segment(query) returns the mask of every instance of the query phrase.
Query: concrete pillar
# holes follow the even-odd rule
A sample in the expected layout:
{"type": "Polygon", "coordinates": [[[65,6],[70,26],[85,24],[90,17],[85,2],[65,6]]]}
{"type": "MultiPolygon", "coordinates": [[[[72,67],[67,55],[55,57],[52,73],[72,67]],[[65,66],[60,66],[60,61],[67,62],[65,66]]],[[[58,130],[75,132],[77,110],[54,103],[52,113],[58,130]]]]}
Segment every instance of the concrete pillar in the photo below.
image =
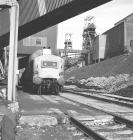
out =
{"type": "Polygon", "coordinates": [[[15,101],[16,87],[16,80],[17,64],[17,52],[18,36],[18,30],[19,14],[19,6],[17,2],[16,2],[11,6],[10,11],[10,34],[9,49],[9,59],[8,74],[8,94],[7,99],[11,101],[15,101]]]}

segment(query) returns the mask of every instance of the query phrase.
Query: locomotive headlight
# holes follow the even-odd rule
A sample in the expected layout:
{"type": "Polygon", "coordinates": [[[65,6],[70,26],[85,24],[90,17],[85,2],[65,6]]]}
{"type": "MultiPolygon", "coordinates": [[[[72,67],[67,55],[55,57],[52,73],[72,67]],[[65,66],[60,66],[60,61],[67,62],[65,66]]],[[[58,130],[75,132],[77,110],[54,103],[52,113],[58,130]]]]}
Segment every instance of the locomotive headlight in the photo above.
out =
{"type": "Polygon", "coordinates": [[[58,82],[60,85],[64,85],[65,81],[64,80],[64,72],[60,72],[62,73],[59,73],[59,77],[58,82]]]}
{"type": "Polygon", "coordinates": [[[60,72],[59,75],[59,76],[63,76],[64,74],[64,72],[60,72]]]}
{"type": "Polygon", "coordinates": [[[42,83],[42,79],[39,77],[38,76],[37,74],[33,76],[33,83],[37,84],[38,85],[42,83]]]}
{"type": "Polygon", "coordinates": [[[34,75],[37,75],[38,73],[38,71],[34,71],[34,75]]]}

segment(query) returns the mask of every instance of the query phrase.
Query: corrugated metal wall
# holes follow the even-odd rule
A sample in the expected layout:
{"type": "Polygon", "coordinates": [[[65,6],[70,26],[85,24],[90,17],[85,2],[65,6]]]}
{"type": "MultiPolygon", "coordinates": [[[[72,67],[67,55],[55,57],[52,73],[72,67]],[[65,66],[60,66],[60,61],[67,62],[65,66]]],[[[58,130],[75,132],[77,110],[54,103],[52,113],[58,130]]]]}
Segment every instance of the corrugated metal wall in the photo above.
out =
{"type": "Polygon", "coordinates": [[[9,15],[9,10],[5,9],[7,10],[2,10],[0,16],[0,35],[8,32],[10,28],[9,15]]]}
{"type": "MultiPolygon", "coordinates": [[[[19,24],[20,26],[26,24],[28,22],[32,21],[32,20],[44,15],[56,9],[69,3],[74,0],[20,0],[19,3],[20,7],[19,24]]],[[[10,23],[9,18],[9,10],[7,9],[0,11],[0,36],[5,33],[9,32],[10,23]]]]}
{"type": "Polygon", "coordinates": [[[99,58],[99,36],[96,36],[96,37],[93,43],[94,51],[93,56],[93,60],[95,60],[99,58]]]}
{"type": "Polygon", "coordinates": [[[126,35],[125,39],[126,38],[125,44],[127,47],[131,47],[131,48],[133,51],[133,47],[131,46],[131,42],[133,39],[133,14],[131,14],[127,17],[129,18],[125,21],[125,32],[126,30],[125,37],[126,35]]]}
{"type": "MultiPolygon", "coordinates": [[[[20,3],[20,25],[23,25],[28,22],[32,21],[32,20],[44,15],[58,8],[71,2],[73,0],[21,0],[20,3]]],[[[47,39],[47,45],[51,47],[53,51],[55,51],[57,47],[57,26],[52,26],[54,27],[49,28],[34,35],[35,36],[39,36],[46,37],[47,39]]],[[[19,41],[18,50],[18,54],[30,54],[34,52],[35,50],[39,49],[39,47],[33,46],[31,47],[27,46],[23,46],[23,40],[21,41],[19,41]]]]}
{"type": "Polygon", "coordinates": [[[38,18],[38,17],[48,13],[58,8],[71,2],[72,1],[74,0],[22,0],[19,2],[20,4],[19,3],[20,7],[20,25],[22,25],[33,20],[34,19],[38,18]]]}
{"type": "Polygon", "coordinates": [[[122,54],[124,50],[124,23],[122,23],[109,30],[104,33],[104,35],[108,35],[107,36],[106,42],[107,41],[105,49],[105,58],[108,58],[122,54]]]}
{"type": "MultiPolygon", "coordinates": [[[[55,53],[57,46],[57,30],[58,26],[56,25],[54,26],[53,26],[47,29],[37,33],[32,36],[37,37],[35,36],[40,37],[46,37],[47,39],[47,45],[51,47],[53,53],[55,54],[56,52],[55,53]]],[[[23,42],[23,40],[20,40],[18,44],[18,54],[31,54],[37,50],[41,48],[43,47],[31,46],[25,46],[23,42]]],[[[25,41],[27,41],[26,39],[25,41]]]]}
{"type": "MultiPolygon", "coordinates": [[[[132,23],[125,23],[125,29],[126,27],[125,31],[126,29],[126,35],[125,33],[126,37],[125,36],[126,39],[125,44],[128,48],[130,45],[130,41],[133,40],[133,20],[132,23]]],[[[132,49],[133,49],[133,48],[132,47],[132,49]]]]}

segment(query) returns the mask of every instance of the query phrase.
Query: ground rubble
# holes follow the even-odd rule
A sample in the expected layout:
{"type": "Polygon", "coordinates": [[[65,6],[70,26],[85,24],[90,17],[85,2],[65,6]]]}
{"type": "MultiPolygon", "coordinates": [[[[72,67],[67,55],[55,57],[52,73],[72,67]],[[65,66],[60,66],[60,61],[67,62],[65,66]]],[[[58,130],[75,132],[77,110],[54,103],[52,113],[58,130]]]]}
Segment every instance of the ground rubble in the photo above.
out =
{"type": "MultiPolygon", "coordinates": [[[[1,132],[0,136],[2,140],[15,140],[15,132],[16,124],[17,114],[18,116],[17,112],[12,112],[12,111],[10,107],[11,106],[15,106],[11,104],[15,104],[13,103],[9,103],[5,105],[4,104],[0,106],[0,131],[1,129],[0,133],[1,132]]],[[[12,109],[14,110],[13,107],[12,109]]]]}
{"type": "Polygon", "coordinates": [[[68,118],[64,115],[63,114],[59,116],[60,115],[54,114],[44,115],[23,115],[19,107],[19,103],[17,102],[8,103],[10,102],[7,103],[0,106],[0,129],[1,127],[0,135],[0,139],[5,140],[45,140],[43,139],[52,140],[72,140],[74,139],[72,134],[66,129],[65,124],[69,123],[68,122],[68,118]]]}
{"type": "Polygon", "coordinates": [[[60,115],[53,112],[53,113],[38,115],[23,115],[23,112],[20,107],[19,102],[10,102],[6,100],[6,96],[5,93],[6,89],[4,89],[1,91],[0,102],[0,131],[0,139],[5,140],[45,140],[43,139],[50,140],[76,140],[76,137],[68,130],[67,129],[66,125],[69,124],[68,118],[64,114],[60,114],[60,115]]]}
{"type": "Polygon", "coordinates": [[[64,115],[58,116],[60,115],[54,114],[50,114],[48,115],[35,115],[21,116],[18,122],[18,124],[16,128],[17,130],[16,136],[16,140],[45,140],[43,139],[50,140],[76,140],[75,138],[69,130],[68,131],[66,125],[67,125],[71,122],[69,122],[67,117],[64,115]]]}
{"type": "Polygon", "coordinates": [[[0,89],[0,139],[5,140],[15,140],[15,132],[16,124],[16,120],[18,116],[19,109],[19,105],[17,101],[12,102],[7,100],[7,88],[4,84],[4,86],[1,86],[0,89]]]}
{"type": "Polygon", "coordinates": [[[71,77],[67,80],[66,84],[67,82],[70,86],[72,84],[78,86],[76,87],[82,88],[89,89],[89,91],[95,93],[95,92],[98,93],[96,92],[107,94],[114,94],[122,96],[125,96],[126,98],[126,95],[130,97],[131,97],[130,94],[131,94],[130,91],[132,91],[133,87],[133,77],[128,74],[119,74],[117,75],[105,77],[104,76],[102,77],[91,77],[84,79],[79,79],[81,80],[74,78],[76,77],[71,77]]]}

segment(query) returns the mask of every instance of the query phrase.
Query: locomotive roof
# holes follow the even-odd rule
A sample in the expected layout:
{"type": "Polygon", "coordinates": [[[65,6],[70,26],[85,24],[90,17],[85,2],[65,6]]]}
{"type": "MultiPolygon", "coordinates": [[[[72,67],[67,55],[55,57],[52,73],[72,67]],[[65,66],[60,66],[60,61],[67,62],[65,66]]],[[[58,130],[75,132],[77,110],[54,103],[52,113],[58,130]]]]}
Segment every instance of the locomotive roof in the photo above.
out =
{"type": "MultiPolygon", "coordinates": [[[[43,49],[41,49],[36,51],[30,56],[30,60],[34,60],[36,57],[44,55],[43,54],[43,49]]],[[[48,57],[48,55],[50,56],[53,55],[51,56],[59,57],[59,56],[52,54],[47,54],[48,57]]]]}

